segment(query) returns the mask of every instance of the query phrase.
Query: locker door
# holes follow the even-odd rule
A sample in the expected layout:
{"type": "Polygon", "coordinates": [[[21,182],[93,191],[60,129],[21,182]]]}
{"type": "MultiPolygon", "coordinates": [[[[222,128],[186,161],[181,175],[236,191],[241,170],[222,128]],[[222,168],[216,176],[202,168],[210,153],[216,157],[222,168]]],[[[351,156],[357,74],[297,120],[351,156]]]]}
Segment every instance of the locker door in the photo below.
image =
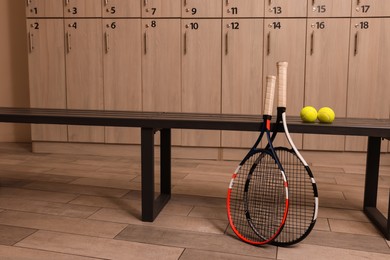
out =
{"type": "Polygon", "coordinates": [[[306,17],[307,13],[307,0],[265,0],[265,17],[306,17]]]}
{"type": "MultiPolygon", "coordinates": [[[[221,24],[220,20],[210,19],[182,19],[182,26],[183,41],[182,54],[182,112],[211,113],[221,113],[221,24]]],[[[220,146],[220,131],[208,131],[182,130],[182,141],[183,145],[205,146],[220,146]]]]}
{"type": "Polygon", "coordinates": [[[390,15],[390,1],[386,0],[352,0],[352,16],[355,17],[379,17],[384,16],[389,17],[390,15]]]}
{"type": "Polygon", "coordinates": [[[138,0],[102,0],[103,2],[103,7],[102,16],[106,18],[113,17],[141,17],[141,2],[138,0]]]}
{"type": "MultiPolygon", "coordinates": [[[[28,60],[29,64],[30,103],[30,106],[34,108],[66,108],[65,64],[64,30],[62,20],[58,19],[29,19],[27,23],[29,54],[28,60]]],[[[63,125],[32,125],[32,141],[67,141],[67,126],[63,125]]]]}
{"type": "MultiPolygon", "coordinates": [[[[103,103],[103,51],[102,24],[100,19],[70,19],[65,21],[66,45],[66,62],[67,96],[67,107],[71,109],[92,109],[101,110],[104,108],[103,103]]],[[[80,126],[68,126],[69,141],[82,142],[104,142],[104,127],[80,126]]]]}
{"type": "Polygon", "coordinates": [[[343,1],[337,0],[308,0],[308,17],[350,17],[351,15],[351,1],[353,0],[341,0],[343,1]]]}
{"type": "Polygon", "coordinates": [[[102,2],[98,0],[64,0],[64,5],[65,3],[64,10],[64,17],[102,17],[102,2]]]}
{"type": "MultiPolygon", "coordinates": [[[[103,19],[104,45],[104,109],[109,110],[136,111],[142,111],[141,70],[141,19],[103,19]]],[[[134,129],[114,127],[105,127],[105,139],[106,143],[140,143],[139,129],[134,129]]]]}
{"type": "MultiPolygon", "coordinates": [[[[386,87],[390,81],[390,52],[387,50],[390,45],[390,19],[370,18],[352,18],[351,25],[349,64],[348,97],[347,108],[347,116],[353,118],[389,118],[390,100],[390,88],[386,87]]],[[[367,142],[366,138],[352,137],[347,137],[346,144],[346,150],[358,151],[367,149],[367,142]]]]}
{"type": "Polygon", "coordinates": [[[141,6],[142,4],[142,17],[150,17],[148,18],[158,17],[177,18],[181,17],[181,0],[140,0],[142,1],[141,6]]]}
{"type": "MultiPolygon", "coordinates": [[[[304,97],[305,52],[306,19],[265,19],[264,28],[264,54],[263,91],[265,91],[265,79],[266,75],[277,75],[276,63],[279,61],[286,61],[289,63],[288,78],[287,103],[287,115],[298,115],[303,105],[304,97]]],[[[302,142],[302,137],[299,133],[292,136],[297,147],[300,147],[302,142]]],[[[276,107],[273,114],[276,115],[276,107]]]]}
{"type": "MultiPolygon", "coordinates": [[[[350,19],[346,18],[336,19],[308,19],[307,29],[306,58],[305,100],[305,105],[311,105],[318,109],[325,106],[331,107],[334,110],[337,117],[346,117],[346,102],[348,79],[348,67],[349,35],[348,33],[350,25],[350,19]]],[[[344,150],[344,142],[345,138],[342,136],[329,136],[308,134],[304,136],[304,149],[316,150],[320,149],[331,150],[344,150]]]]}
{"type": "MultiPolygon", "coordinates": [[[[142,19],[142,78],[143,94],[142,98],[143,102],[143,111],[176,112],[181,112],[181,65],[180,42],[180,19],[142,19]]],[[[172,143],[176,145],[181,143],[180,129],[172,132],[172,143]]]]}
{"type": "Polygon", "coordinates": [[[266,0],[223,0],[223,17],[229,17],[233,18],[244,17],[264,17],[264,1],[266,0]]]}
{"type": "MultiPolygon", "coordinates": [[[[263,97],[262,93],[263,65],[263,54],[262,50],[263,42],[263,19],[224,19],[222,26],[223,30],[222,67],[222,113],[233,114],[249,114],[262,115],[263,97]]],[[[258,133],[248,133],[229,131],[222,131],[222,147],[250,147],[256,139],[258,133]]]]}
{"type": "Polygon", "coordinates": [[[26,3],[26,17],[30,18],[37,17],[63,17],[63,0],[53,0],[49,1],[45,0],[27,0],[26,3]]]}
{"type": "Polygon", "coordinates": [[[222,15],[222,1],[220,0],[182,0],[182,17],[187,17],[185,18],[194,17],[221,17],[222,15]]]}

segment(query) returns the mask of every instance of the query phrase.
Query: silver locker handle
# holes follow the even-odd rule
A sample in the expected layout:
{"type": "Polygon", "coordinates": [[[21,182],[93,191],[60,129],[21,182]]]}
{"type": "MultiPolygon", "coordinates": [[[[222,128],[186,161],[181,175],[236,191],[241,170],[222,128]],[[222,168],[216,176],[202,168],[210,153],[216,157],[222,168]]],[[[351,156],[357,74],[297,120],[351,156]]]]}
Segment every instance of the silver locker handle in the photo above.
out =
{"type": "Polygon", "coordinates": [[[71,43],[71,35],[68,31],[66,34],[67,51],[67,53],[71,53],[70,52],[72,48],[71,43]]]}
{"type": "Polygon", "coordinates": [[[313,55],[314,53],[314,30],[311,34],[310,47],[310,55],[313,55]]]}
{"type": "Polygon", "coordinates": [[[109,33],[105,32],[105,49],[106,53],[108,53],[110,49],[110,37],[109,33]]]}
{"type": "Polygon", "coordinates": [[[354,42],[354,55],[355,57],[358,53],[358,32],[355,33],[354,42]]]}
{"type": "Polygon", "coordinates": [[[148,50],[147,40],[148,40],[147,32],[145,32],[144,35],[144,54],[147,54],[148,50]]]}
{"type": "Polygon", "coordinates": [[[187,54],[187,40],[188,36],[186,31],[184,34],[184,54],[187,54]]]}
{"type": "Polygon", "coordinates": [[[225,54],[228,55],[229,51],[229,32],[226,32],[225,37],[225,54]]]}
{"type": "Polygon", "coordinates": [[[69,4],[69,0],[65,0],[65,6],[68,6],[69,4]]]}
{"type": "Polygon", "coordinates": [[[30,53],[32,53],[34,49],[33,40],[33,35],[30,31],[28,34],[29,44],[29,49],[30,53]]]}
{"type": "Polygon", "coordinates": [[[148,0],[144,0],[144,6],[147,6],[148,2],[148,0]]]}
{"type": "Polygon", "coordinates": [[[104,0],[104,5],[107,6],[109,1],[108,0],[104,0]]]}
{"type": "Polygon", "coordinates": [[[267,37],[267,55],[270,55],[271,51],[271,34],[272,33],[268,32],[267,37]]]}
{"type": "Polygon", "coordinates": [[[27,6],[30,6],[32,1],[33,0],[27,0],[26,3],[27,1],[27,6]]]}

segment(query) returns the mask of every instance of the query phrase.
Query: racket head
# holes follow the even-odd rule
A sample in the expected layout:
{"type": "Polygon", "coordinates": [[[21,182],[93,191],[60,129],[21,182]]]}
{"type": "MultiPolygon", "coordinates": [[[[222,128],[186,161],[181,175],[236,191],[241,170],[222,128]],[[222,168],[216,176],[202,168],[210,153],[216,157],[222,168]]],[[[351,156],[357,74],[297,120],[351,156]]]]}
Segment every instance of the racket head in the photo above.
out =
{"type": "Polygon", "coordinates": [[[270,151],[268,150],[256,149],[250,153],[237,169],[232,178],[229,187],[227,198],[227,211],[230,226],[236,235],[243,241],[253,245],[262,245],[273,241],[279,234],[282,230],[287,217],[288,205],[289,201],[288,196],[287,182],[284,173],[270,151]]]}
{"type": "Polygon", "coordinates": [[[284,228],[272,243],[278,246],[287,246],[295,244],[306,238],[314,227],[318,213],[318,193],[316,184],[312,173],[306,162],[302,162],[300,158],[293,149],[289,149],[284,147],[276,147],[275,151],[285,171],[286,177],[288,178],[289,206],[288,216],[284,228]]]}

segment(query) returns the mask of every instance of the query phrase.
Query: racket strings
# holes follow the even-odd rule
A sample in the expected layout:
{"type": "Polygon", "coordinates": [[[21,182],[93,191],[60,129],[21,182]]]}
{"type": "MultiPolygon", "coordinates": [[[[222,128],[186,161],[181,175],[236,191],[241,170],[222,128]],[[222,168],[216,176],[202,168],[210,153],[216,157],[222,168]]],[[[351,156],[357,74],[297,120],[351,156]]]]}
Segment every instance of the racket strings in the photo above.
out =
{"type": "Polygon", "coordinates": [[[289,210],[285,225],[283,230],[275,240],[277,242],[290,244],[299,241],[305,234],[311,230],[315,211],[315,195],[311,178],[306,169],[295,153],[287,149],[276,149],[276,152],[284,168],[286,176],[288,180],[289,188],[289,210]]]}
{"type": "Polygon", "coordinates": [[[275,161],[268,153],[256,153],[249,158],[242,166],[235,180],[231,193],[231,200],[230,204],[233,223],[236,228],[243,236],[252,241],[265,241],[270,239],[278,233],[283,222],[286,208],[286,192],[282,174],[275,161]]]}

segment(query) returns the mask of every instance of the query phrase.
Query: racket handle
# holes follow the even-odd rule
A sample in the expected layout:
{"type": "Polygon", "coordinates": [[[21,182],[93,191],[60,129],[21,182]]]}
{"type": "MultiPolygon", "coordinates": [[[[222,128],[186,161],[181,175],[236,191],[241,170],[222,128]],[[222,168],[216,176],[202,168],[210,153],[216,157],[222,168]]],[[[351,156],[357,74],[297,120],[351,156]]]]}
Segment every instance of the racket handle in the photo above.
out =
{"type": "Polygon", "coordinates": [[[264,116],[272,116],[273,104],[274,99],[275,87],[276,77],[274,76],[268,75],[266,79],[266,92],[264,110],[264,116]]]}
{"type": "Polygon", "coordinates": [[[278,107],[281,107],[286,108],[287,98],[287,74],[288,62],[278,62],[277,65],[278,88],[278,107]]]}

